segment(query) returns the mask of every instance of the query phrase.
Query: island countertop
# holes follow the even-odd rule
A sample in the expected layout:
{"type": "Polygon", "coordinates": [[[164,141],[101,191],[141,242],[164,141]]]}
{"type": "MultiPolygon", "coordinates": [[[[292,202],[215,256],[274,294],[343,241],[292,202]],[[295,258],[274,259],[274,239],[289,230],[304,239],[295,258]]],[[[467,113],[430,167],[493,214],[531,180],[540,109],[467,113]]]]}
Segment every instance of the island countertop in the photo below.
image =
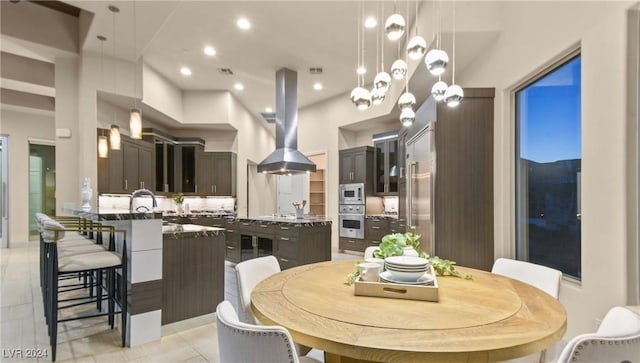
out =
{"type": "Polygon", "coordinates": [[[247,217],[235,218],[236,221],[245,222],[259,223],[278,224],[289,224],[310,226],[321,225],[328,225],[332,224],[331,219],[322,217],[308,216],[303,217],[305,218],[286,217],[280,216],[258,216],[256,217],[247,217]]]}
{"type": "Polygon", "coordinates": [[[162,219],[162,213],[153,211],[145,212],[135,212],[131,213],[126,209],[116,209],[98,208],[94,207],[90,209],[72,208],[64,209],[64,211],[72,214],[81,217],[97,221],[133,220],[154,219],[162,219]]]}
{"type": "Polygon", "coordinates": [[[176,239],[191,238],[208,237],[221,235],[225,230],[224,228],[212,227],[190,224],[179,224],[169,223],[162,226],[162,231],[163,237],[168,238],[176,239]]]}

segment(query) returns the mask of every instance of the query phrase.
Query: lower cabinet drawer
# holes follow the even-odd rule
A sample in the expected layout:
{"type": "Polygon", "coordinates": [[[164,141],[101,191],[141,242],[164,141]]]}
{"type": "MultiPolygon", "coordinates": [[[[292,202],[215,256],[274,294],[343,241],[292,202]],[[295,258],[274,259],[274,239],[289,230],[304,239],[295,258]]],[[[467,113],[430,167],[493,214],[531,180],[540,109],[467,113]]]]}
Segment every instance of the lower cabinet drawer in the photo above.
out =
{"type": "Polygon", "coordinates": [[[290,258],[285,257],[276,255],[274,255],[278,261],[280,265],[281,270],[284,270],[290,268],[295,267],[298,265],[297,261],[290,258]]]}
{"type": "Polygon", "coordinates": [[[367,246],[369,247],[373,246],[377,247],[379,246],[381,241],[379,240],[370,240],[368,241],[367,242],[367,246]]]}
{"type": "Polygon", "coordinates": [[[340,237],[339,242],[339,249],[344,250],[349,250],[353,251],[364,252],[364,251],[367,246],[367,241],[363,239],[356,239],[350,238],[340,237]]]}
{"type": "Polygon", "coordinates": [[[274,254],[280,256],[287,258],[296,258],[298,255],[297,246],[298,248],[298,242],[296,238],[280,236],[276,236],[276,245],[275,249],[274,254]]]}

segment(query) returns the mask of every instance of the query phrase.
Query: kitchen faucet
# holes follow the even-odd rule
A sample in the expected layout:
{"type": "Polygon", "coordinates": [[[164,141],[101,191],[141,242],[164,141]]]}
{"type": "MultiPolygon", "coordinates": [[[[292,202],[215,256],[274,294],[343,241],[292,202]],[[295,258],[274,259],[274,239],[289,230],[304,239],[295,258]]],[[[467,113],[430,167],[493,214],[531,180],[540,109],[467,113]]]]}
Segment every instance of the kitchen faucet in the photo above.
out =
{"type": "Polygon", "coordinates": [[[153,208],[157,208],[157,202],[154,195],[150,190],[146,189],[138,189],[131,193],[129,207],[130,213],[132,213],[133,201],[136,197],[144,195],[148,195],[151,196],[152,200],[152,204],[153,208]]]}

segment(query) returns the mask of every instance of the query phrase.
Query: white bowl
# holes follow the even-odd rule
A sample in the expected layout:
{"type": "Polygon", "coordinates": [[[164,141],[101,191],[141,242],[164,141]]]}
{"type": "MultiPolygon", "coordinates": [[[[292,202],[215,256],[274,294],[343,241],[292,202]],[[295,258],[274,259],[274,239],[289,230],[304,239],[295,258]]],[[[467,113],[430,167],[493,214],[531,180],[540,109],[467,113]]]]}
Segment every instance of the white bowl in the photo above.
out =
{"type": "Polygon", "coordinates": [[[409,272],[397,271],[386,269],[390,273],[394,280],[398,281],[407,282],[415,282],[421,277],[425,274],[426,270],[421,271],[409,272]]]}
{"type": "Polygon", "coordinates": [[[392,265],[410,267],[427,266],[429,262],[427,259],[413,256],[393,256],[385,258],[385,261],[392,265]]]}

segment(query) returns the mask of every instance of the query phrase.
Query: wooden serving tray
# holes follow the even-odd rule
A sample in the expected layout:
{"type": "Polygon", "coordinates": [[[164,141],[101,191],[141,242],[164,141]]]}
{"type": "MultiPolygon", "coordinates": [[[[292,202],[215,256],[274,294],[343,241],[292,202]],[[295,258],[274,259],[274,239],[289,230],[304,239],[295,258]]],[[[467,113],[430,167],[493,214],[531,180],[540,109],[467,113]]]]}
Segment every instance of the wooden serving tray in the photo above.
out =
{"type": "Polygon", "coordinates": [[[429,301],[437,302],[439,300],[438,293],[438,286],[437,277],[432,266],[429,266],[429,273],[434,276],[433,285],[416,285],[395,283],[379,282],[369,282],[361,281],[359,277],[355,282],[354,294],[360,296],[368,296],[390,298],[429,301]]]}

